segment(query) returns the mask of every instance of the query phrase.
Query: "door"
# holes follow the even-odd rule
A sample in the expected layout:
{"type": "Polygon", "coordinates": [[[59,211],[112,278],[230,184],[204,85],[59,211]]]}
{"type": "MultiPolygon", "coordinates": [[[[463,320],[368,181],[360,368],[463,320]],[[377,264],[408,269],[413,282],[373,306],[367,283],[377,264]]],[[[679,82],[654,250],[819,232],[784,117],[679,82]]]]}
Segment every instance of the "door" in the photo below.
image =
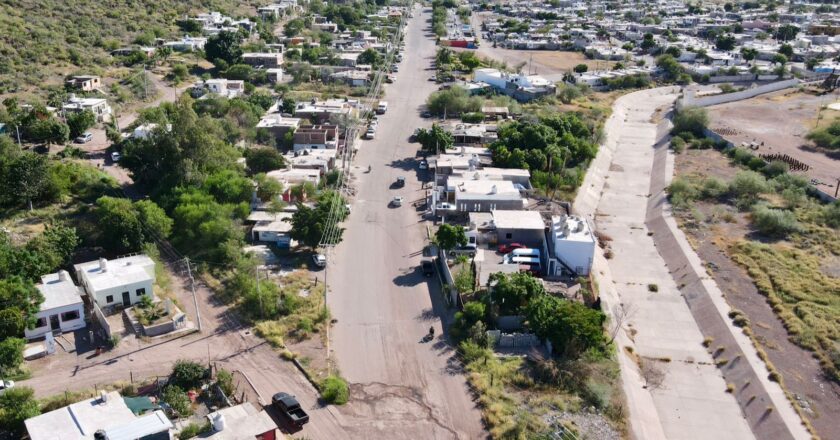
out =
{"type": "Polygon", "coordinates": [[[130,298],[130,294],[127,290],[126,292],[122,292],[122,299],[124,307],[129,307],[131,304],[130,298]]]}
{"type": "Polygon", "coordinates": [[[57,315],[51,315],[50,318],[50,326],[51,330],[55,331],[60,329],[59,315],[55,314],[57,315]]]}

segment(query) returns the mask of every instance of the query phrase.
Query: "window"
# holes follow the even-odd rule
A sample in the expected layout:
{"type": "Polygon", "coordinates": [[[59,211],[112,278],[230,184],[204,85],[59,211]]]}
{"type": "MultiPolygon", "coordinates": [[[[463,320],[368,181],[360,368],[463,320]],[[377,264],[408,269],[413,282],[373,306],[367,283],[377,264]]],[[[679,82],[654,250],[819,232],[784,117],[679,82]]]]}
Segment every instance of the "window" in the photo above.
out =
{"type": "Polygon", "coordinates": [[[112,303],[114,301],[113,296],[114,295],[109,295],[107,296],[106,297],[106,303],[112,303]]]}
{"type": "Polygon", "coordinates": [[[77,310],[73,310],[73,311],[66,312],[61,314],[61,321],[63,322],[75,320],[79,319],[80,316],[78,311],[77,310]]]}
{"type": "Polygon", "coordinates": [[[505,236],[506,234],[506,239],[512,239],[512,233],[506,233],[505,236]]]}
{"type": "Polygon", "coordinates": [[[145,288],[141,288],[136,290],[136,294],[139,298],[140,297],[146,294],[145,288]]]}
{"type": "Polygon", "coordinates": [[[42,317],[37,319],[35,327],[37,328],[44,327],[48,324],[47,323],[46,318],[45,318],[42,317]]]}

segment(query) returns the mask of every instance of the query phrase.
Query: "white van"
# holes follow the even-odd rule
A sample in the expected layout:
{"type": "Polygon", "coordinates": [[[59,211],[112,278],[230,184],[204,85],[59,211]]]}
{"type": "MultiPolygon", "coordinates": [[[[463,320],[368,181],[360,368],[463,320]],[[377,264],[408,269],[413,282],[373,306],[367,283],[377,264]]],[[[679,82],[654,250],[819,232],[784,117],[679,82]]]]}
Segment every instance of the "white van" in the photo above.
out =
{"type": "Polygon", "coordinates": [[[515,256],[510,258],[509,263],[512,264],[517,264],[521,266],[529,266],[530,270],[539,271],[541,266],[541,262],[539,257],[531,257],[515,256]]]}
{"type": "Polygon", "coordinates": [[[518,248],[511,251],[510,255],[513,257],[533,257],[540,258],[541,254],[539,249],[527,248],[518,248]]]}
{"type": "Polygon", "coordinates": [[[386,113],[388,107],[388,103],[385,101],[380,101],[376,110],[377,115],[378,114],[382,114],[386,113]]]}

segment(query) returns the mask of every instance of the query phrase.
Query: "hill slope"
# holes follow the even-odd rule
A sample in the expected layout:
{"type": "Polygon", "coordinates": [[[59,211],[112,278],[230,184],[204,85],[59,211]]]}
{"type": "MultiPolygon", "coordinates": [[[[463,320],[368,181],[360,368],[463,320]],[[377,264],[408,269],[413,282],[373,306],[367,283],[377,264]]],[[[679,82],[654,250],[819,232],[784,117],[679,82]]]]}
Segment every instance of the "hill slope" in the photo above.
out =
{"type": "Polygon", "coordinates": [[[267,4],[268,0],[5,0],[0,0],[0,94],[12,93],[43,85],[60,83],[63,75],[81,70],[98,72],[108,67],[113,61],[109,54],[110,50],[131,43],[140,36],[169,38],[180,35],[175,20],[187,14],[216,10],[232,16],[253,15],[255,5],[267,4]]]}

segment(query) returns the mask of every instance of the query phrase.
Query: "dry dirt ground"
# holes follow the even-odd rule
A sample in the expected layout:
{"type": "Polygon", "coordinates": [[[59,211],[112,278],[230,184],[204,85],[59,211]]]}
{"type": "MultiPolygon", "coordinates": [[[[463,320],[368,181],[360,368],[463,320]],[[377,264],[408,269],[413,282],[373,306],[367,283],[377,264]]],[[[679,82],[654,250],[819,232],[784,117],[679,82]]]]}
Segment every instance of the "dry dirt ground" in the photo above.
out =
{"type": "MultiPolygon", "coordinates": [[[[678,216],[682,226],[693,246],[733,308],[740,310],[749,317],[753,333],[770,360],[781,373],[787,390],[796,396],[821,438],[826,439],[840,438],[840,420],[833,416],[840,413],[840,386],[824,378],[820,365],[810,352],[799,347],[791,342],[781,320],[777,317],[763,295],[759,293],[748,274],[726,254],[728,244],[740,239],[751,232],[749,221],[745,214],[727,205],[696,201],[694,217],[699,212],[707,221],[698,224],[686,219],[685,215],[678,216]]],[[[676,156],[676,176],[699,175],[719,178],[725,181],[731,180],[739,169],[730,164],[725,156],[714,150],[688,150],[676,156]]]]}
{"type": "MultiPolygon", "coordinates": [[[[481,44],[476,51],[476,55],[507,63],[511,68],[524,63],[523,71],[527,71],[530,62],[532,73],[544,75],[568,73],[578,64],[586,64],[590,70],[610,70],[615,62],[588,59],[581,52],[537,50],[511,50],[499,48],[494,48],[492,42],[480,39],[481,44]]],[[[480,38],[481,30],[481,23],[489,18],[489,13],[472,14],[471,21],[473,26],[480,38]]]]}
{"type": "MultiPolygon", "coordinates": [[[[787,90],[768,94],[746,100],[708,107],[711,128],[735,144],[754,141],[765,144],[758,149],[757,154],[768,154],[779,153],[791,156],[810,166],[807,176],[825,183],[819,188],[832,194],[840,176],[840,154],[817,150],[804,136],[815,127],[820,107],[828,105],[837,99],[834,95],[817,96],[793,90],[787,90]]],[[[824,108],[820,116],[820,126],[840,116],[840,112],[824,108]]]]}

